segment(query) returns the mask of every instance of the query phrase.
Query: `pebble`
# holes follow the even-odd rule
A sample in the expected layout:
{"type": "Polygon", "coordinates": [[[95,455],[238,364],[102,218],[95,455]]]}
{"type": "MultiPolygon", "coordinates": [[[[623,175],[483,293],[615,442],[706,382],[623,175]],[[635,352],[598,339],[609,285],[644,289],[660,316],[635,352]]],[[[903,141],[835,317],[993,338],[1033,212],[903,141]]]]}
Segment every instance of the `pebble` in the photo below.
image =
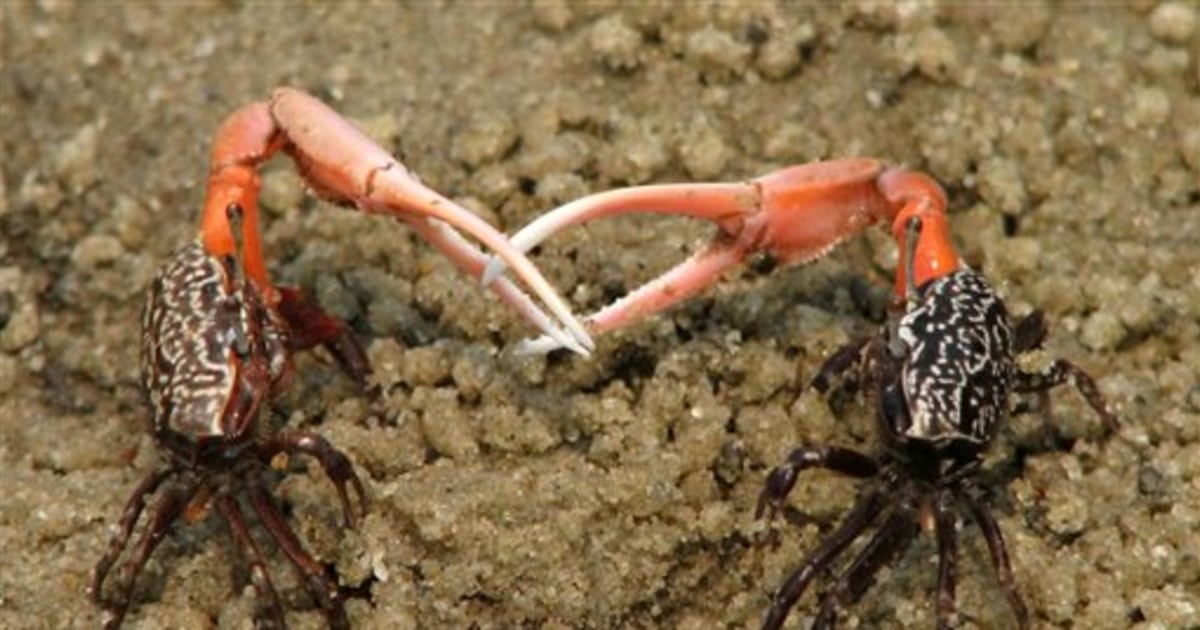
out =
{"type": "Polygon", "coordinates": [[[582,177],[574,173],[560,173],[549,173],[537,182],[534,199],[544,206],[556,205],[580,198],[588,194],[589,188],[582,177]]]}
{"type": "Polygon", "coordinates": [[[742,75],[753,50],[751,46],[738,41],[726,32],[710,26],[691,34],[687,39],[685,53],[686,58],[706,73],[714,73],[720,75],[742,75]]]}
{"type": "Polygon", "coordinates": [[[392,338],[383,337],[372,341],[367,349],[368,357],[373,368],[373,380],[382,386],[385,391],[390,390],[402,381],[402,372],[405,362],[405,350],[404,346],[392,338]]]}
{"type": "Polygon", "coordinates": [[[1195,598],[1195,593],[1187,593],[1183,585],[1170,584],[1156,590],[1145,590],[1134,596],[1133,603],[1144,615],[1145,621],[1134,628],[1182,628],[1191,627],[1200,616],[1200,609],[1195,598]]]}
{"type": "Polygon", "coordinates": [[[743,402],[763,402],[786,385],[795,373],[795,366],[779,352],[764,351],[756,345],[737,353],[731,361],[730,369],[736,373],[739,372],[744,376],[735,395],[743,402]]]}
{"type": "Polygon", "coordinates": [[[534,20],[538,27],[552,33],[561,32],[571,25],[574,15],[570,2],[564,0],[537,1],[531,5],[534,20]]]}
{"type": "Polygon", "coordinates": [[[148,210],[133,198],[127,195],[117,195],[112,212],[115,234],[125,248],[131,250],[139,249],[146,243],[151,227],[152,222],[148,210]]]}
{"type": "Polygon", "coordinates": [[[777,127],[764,129],[763,153],[766,158],[786,163],[797,163],[815,160],[829,155],[829,142],[822,134],[811,126],[792,121],[787,121],[777,127]]]}
{"type": "Polygon", "coordinates": [[[1036,238],[1024,237],[1013,237],[1003,241],[1002,250],[989,257],[988,261],[994,269],[989,269],[996,277],[1005,278],[1012,278],[1022,274],[1027,274],[1036,270],[1042,255],[1042,241],[1036,238]]]}
{"type": "Polygon", "coordinates": [[[1160,88],[1154,87],[1134,87],[1130,94],[1130,101],[1125,109],[1123,120],[1126,127],[1132,130],[1154,128],[1159,127],[1166,122],[1171,110],[1170,98],[1166,92],[1160,88]]]}
{"type": "Polygon", "coordinates": [[[1126,331],[1117,315],[1110,311],[1098,311],[1093,313],[1084,321],[1081,332],[1081,341],[1090,349],[1094,351],[1106,351],[1114,349],[1126,336],[1126,331]]]}
{"type": "Polygon", "coordinates": [[[665,168],[671,156],[660,135],[651,132],[639,133],[622,133],[618,141],[605,148],[602,167],[606,175],[615,180],[634,185],[648,181],[665,168]]]}
{"type": "Polygon", "coordinates": [[[1158,303],[1153,297],[1163,295],[1167,292],[1161,281],[1161,276],[1155,272],[1150,272],[1139,281],[1137,287],[1124,292],[1115,303],[1117,315],[1123,324],[1132,330],[1140,332],[1149,330],[1162,315],[1158,303]]]}
{"type": "Polygon", "coordinates": [[[1003,10],[1009,8],[1001,3],[989,5],[998,9],[989,24],[999,44],[1006,50],[1014,52],[1029,50],[1039,42],[1047,31],[1051,18],[1051,13],[1045,5],[1037,3],[1022,4],[1020,10],[1015,11],[1003,10]]]}
{"type": "Polygon", "coordinates": [[[489,347],[482,344],[472,344],[465,347],[459,352],[455,353],[450,373],[458,391],[465,400],[474,401],[478,399],[483,391],[492,381],[495,377],[496,366],[495,359],[489,347]]]}
{"type": "Polygon", "coordinates": [[[1083,531],[1087,523],[1089,514],[1087,501],[1077,495],[1069,494],[1058,498],[1051,503],[1046,513],[1047,524],[1050,530],[1061,536],[1077,534],[1083,531]]]}
{"type": "MultiPolygon", "coordinates": [[[[62,204],[66,195],[62,188],[59,184],[45,181],[37,169],[31,169],[26,171],[17,190],[15,206],[19,208],[27,206],[35,208],[42,217],[49,215],[62,204]]],[[[49,227],[45,229],[53,229],[49,227]]]]}
{"type": "Polygon", "coordinates": [[[410,339],[426,340],[433,336],[432,327],[407,298],[384,295],[371,300],[367,313],[367,322],[371,335],[377,337],[395,337],[410,339]]]}
{"type": "Polygon", "coordinates": [[[452,388],[439,388],[419,387],[413,392],[412,407],[421,411],[421,426],[424,437],[434,450],[457,461],[473,459],[479,454],[480,450],[470,418],[457,402],[457,392],[452,388]]]}
{"type": "Polygon", "coordinates": [[[589,141],[580,133],[568,132],[556,135],[548,141],[532,147],[520,155],[519,162],[521,173],[533,179],[541,179],[551,173],[568,173],[580,171],[592,159],[592,151],[589,141]]]}
{"type": "Polygon", "coordinates": [[[875,28],[892,30],[902,33],[908,33],[934,22],[938,17],[940,9],[938,3],[914,2],[863,2],[853,4],[852,9],[855,14],[855,18],[861,20],[865,24],[875,28]]]}
{"type": "Polygon", "coordinates": [[[261,208],[273,215],[278,216],[291,209],[297,208],[303,203],[305,195],[305,187],[299,174],[294,168],[284,168],[272,169],[262,174],[261,179],[262,184],[259,199],[261,208]]]}
{"type": "Polygon", "coordinates": [[[8,294],[14,296],[13,305],[8,315],[7,320],[0,332],[0,350],[7,352],[15,352],[37,340],[41,331],[39,306],[32,278],[17,267],[2,267],[0,271],[0,294],[8,294]]]}
{"type": "Polygon", "coordinates": [[[97,181],[98,176],[96,163],[100,131],[103,123],[91,123],[81,127],[67,140],[58,146],[54,154],[53,162],[56,176],[74,193],[79,193],[97,181]]]}
{"type": "Polygon", "coordinates": [[[615,15],[601,19],[594,23],[591,29],[589,41],[592,55],[611,71],[626,72],[637,69],[642,64],[641,53],[642,36],[638,31],[627,25],[621,16],[615,15]]]}
{"type": "Polygon", "coordinates": [[[432,386],[449,379],[452,360],[446,348],[436,345],[411,348],[404,355],[401,373],[403,381],[413,386],[432,386]]]}
{"type": "Polygon", "coordinates": [[[489,208],[499,208],[518,188],[517,178],[511,175],[505,166],[498,164],[488,164],[476,171],[471,177],[469,184],[469,192],[476,196],[489,208]]]}
{"type": "Polygon", "coordinates": [[[321,274],[316,277],[315,297],[323,309],[329,314],[347,323],[362,315],[362,309],[356,297],[338,274],[321,274]]]}
{"type": "Polygon", "coordinates": [[[125,254],[125,248],[117,237],[107,234],[90,234],[78,242],[72,252],[72,263],[79,271],[88,271],[103,266],[110,265],[125,254]]]}
{"type": "Polygon", "coordinates": [[[1197,19],[1197,12],[1196,5],[1183,2],[1170,1],[1161,3],[1152,11],[1149,17],[1149,26],[1151,34],[1159,40],[1174,44],[1182,44],[1187,42],[1192,36],[1196,29],[1197,19]]]}
{"type": "Polygon", "coordinates": [[[456,136],[451,155],[473,169],[487,163],[494,162],[512,150],[519,139],[515,123],[511,117],[502,111],[477,112],[463,131],[456,136]]]}
{"type": "MultiPolygon", "coordinates": [[[[736,418],[739,436],[746,453],[751,460],[774,466],[785,457],[799,439],[796,422],[789,416],[787,411],[778,406],[759,407],[749,406],[740,411],[736,418]]],[[[824,415],[805,416],[805,439],[820,439],[809,432],[811,423],[823,424],[829,414],[821,400],[812,404],[818,412],[824,410],[824,415]]]]}
{"type": "Polygon", "coordinates": [[[801,50],[812,43],[816,38],[815,28],[809,23],[805,22],[790,32],[775,36],[764,43],[756,59],[756,67],[765,77],[776,80],[785,78],[795,73],[801,65],[801,50]]]}
{"type": "Polygon", "coordinates": [[[951,38],[943,30],[933,27],[929,27],[918,32],[912,41],[912,54],[917,68],[921,74],[932,80],[942,82],[951,80],[961,75],[961,61],[957,47],[951,38]]]}
{"type": "Polygon", "coordinates": [[[507,453],[544,453],[562,443],[558,428],[559,424],[558,420],[548,420],[543,413],[521,414],[513,404],[499,404],[488,404],[486,415],[487,421],[482,424],[480,441],[495,450],[507,453]]]}
{"type": "Polygon", "coordinates": [[[732,152],[722,138],[704,117],[698,116],[689,127],[679,146],[680,157],[690,177],[695,180],[712,180],[723,172],[732,152]]]}
{"type": "Polygon", "coordinates": [[[531,94],[520,105],[520,115],[517,120],[518,132],[521,138],[522,152],[527,153],[550,142],[558,134],[564,123],[563,113],[556,101],[539,94],[531,94]]]}
{"type": "Polygon", "coordinates": [[[1026,188],[1018,166],[1014,161],[1001,157],[988,158],[979,166],[978,179],[978,189],[981,197],[991,206],[1010,216],[1019,215],[1026,207],[1028,203],[1026,188]]]}

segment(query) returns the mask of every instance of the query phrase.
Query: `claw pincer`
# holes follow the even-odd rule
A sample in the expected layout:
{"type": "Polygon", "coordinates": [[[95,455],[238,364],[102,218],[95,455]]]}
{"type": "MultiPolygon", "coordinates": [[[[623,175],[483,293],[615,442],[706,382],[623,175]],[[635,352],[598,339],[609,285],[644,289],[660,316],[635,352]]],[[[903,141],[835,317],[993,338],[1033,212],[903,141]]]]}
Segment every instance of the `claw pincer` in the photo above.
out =
{"type": "MultiPolygon", "coordinates": [[[[925,174],[887,166],[879,160],[859,158],[812,163],[789,167],[746,182],[647,185],[601,192],[567,203],[535,219],[510,238],[514,246],[525,253],[560,230],[595,219],[633,213],[680,215],[706,220],[718,226],[718,234],[705,249],[612,304],[587,317],[588,330],[597,333],[618,328],[665,309],[708,288],[753,253],[764,250],[785,263],[809,263],[869,226],[884,221],[896,235],[910,217],[924,219],[929,240],[947,244],[943,247],[925,247],[916,268],[920,278],[957,265],[957,258],[950,246],[945,218],[946,197],[940,186],[925,174]]],[[[501,278],[505,263],[493,257],[482,275],[485,284],[501,278]]],[[[525,344],[528,351],[545,352],[560,346],[551,339],[543,337],[525,344]]],[[[902,295],[903,271],[897,273],[897,288],[902,295]]]]}

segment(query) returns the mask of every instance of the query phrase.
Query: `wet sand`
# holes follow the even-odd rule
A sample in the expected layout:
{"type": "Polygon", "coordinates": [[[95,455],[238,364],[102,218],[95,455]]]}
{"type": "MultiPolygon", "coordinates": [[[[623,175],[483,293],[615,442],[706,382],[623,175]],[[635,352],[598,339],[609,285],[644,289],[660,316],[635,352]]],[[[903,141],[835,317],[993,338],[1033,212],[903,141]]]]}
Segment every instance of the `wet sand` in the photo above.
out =
{"type": "MultiPolygon", "coordinates": [[[[947,187],[956,239],[965,258],[994,282],[1015,314],[1045,310],[1052,328],[1041,362],[1064,356],[1092,372],[1122,423],[1110,437],[1081,397],[1066,387],[1053,393],[1050,422],[1061,451],[1044,448],[1043,413],[1017,413],[999,434],[986,465],[1021,591],[1041,628],[1183,628],[1200,626],[1200,12],[1187,3],[1060,7],[1033,4],[785,6],[758,3],[634,8],[566,3],[325,7],[315,11],[254,3],[5,3],[0,14],[0,185],[0,628],[97,627],[101,618],[83,591],[130,491],[159,462],[138,383],[137,351],[142,294],[158,265],[195,234],[211,133],[227,113],[283,84],[305,88],[356,120],[426,181],[510,232],[552,206],[589,192],[638,183],[746,179],[789,164],[834,157],[873,156],[930,173],[947,187]]],[[[264,176],[265,239],[275,279],[309,289],[366,342],[388,396],[381,418],[327,359],[304,354],[294,383],[265,416],[264,424],[317,431],[349,453],[368,483],[372,512],[361,529],[342,533],[332,489],[316,465],[302,463],[274,488],[299,535],[351,585],[372,579],[370,599],[348,604],[355,628],[756,628],[776,587],[853,503],[857,485],[829,473],[804,474],[788,503],[796,526],[778,522],[778,547],[752,513],[764,479],[795,444],[827,442],[866,449],[876,446],[872,405],[851,399],[833,405],[804,387],[830,351],[879,325],[897,252],[884,232],[872,229],[814,265],[788,268],[757,260],[697,299],[631,328],[601,337],[594,357],[518,358],[510,350],[532,330],[402,226],[306,198],[291,165],[280,158],[264,176]]],[[[256,598],[216,516],[170,535],[140,580],[130,628],[249,627],[256,598]]],[[[608,221],[570,231],[539,248],[535,259],[581,312],[589,312],[689,255],[714,232],[698,222],[650,217],[608,221]]],[[[842,619],[847,628],[932,628],[936,567],[933,537],[922,536],[842,619]]],[[[1014,627],[976,526],[962,526],[959,601],[963,628],[1014,627]]],[[[273,577],[290,604],[293,627],[323,626],[282,557],[275,556],[273,577]]],[[[807,627],[824,581],[800,602],[789,627],[807,627]]]]}

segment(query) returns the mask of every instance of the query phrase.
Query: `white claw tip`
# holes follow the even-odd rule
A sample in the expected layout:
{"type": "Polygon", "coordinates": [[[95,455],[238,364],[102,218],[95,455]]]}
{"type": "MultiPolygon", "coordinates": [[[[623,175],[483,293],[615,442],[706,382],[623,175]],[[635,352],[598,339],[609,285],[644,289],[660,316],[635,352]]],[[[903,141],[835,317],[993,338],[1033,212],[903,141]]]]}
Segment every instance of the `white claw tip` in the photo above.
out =
{"type": "Polygon", "coordinates": [[[491,285],[505,269],[505,265],[502,260],[495,256],[489,256],[480,280],[481,286],[485,288],[491,285]]]}
{"type": "Polygon", "coordinates": [[[547,335],[543,335],[536,338],[523,340],[516,346],[515,353],[518,356],[545,355],[555,350],[565,347],[579,355],[585,358],[590,357],[591,353],[590,349],[576,343],[564,345],[561,341],[555,339],[547,335]]]}

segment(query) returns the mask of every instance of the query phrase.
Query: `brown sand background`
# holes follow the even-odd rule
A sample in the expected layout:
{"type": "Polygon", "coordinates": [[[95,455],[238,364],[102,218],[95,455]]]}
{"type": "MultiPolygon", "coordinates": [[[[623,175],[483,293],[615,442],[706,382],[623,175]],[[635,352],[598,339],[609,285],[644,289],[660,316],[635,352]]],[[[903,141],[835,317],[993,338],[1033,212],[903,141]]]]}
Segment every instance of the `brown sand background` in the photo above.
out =
{"type": "MultiPolygon", "coordinates": [[[[1046,356],[1066,356],[1093,371],[1123,421],[1121,433],[1105,440],[1096,418],[1073,391],[1056,392],[1052,423],[1064,452],[1044,451],[1039,413],[1016,415],[997,441],[988,463],[1021,590],[1045,628],[1183,628],[1200,624],[1200,20],[1195,3],[1021,4],[651,5],[528,3],[297,6],[246,2],[4,2],[0,14],[0,186],[0,628],[96,627],[100,618],[83,591],[132,486],[158,462],[137,380],[138,315],[144,288],[158,265],[194,234],[210,135],[225,114],[283,84],[306,88],[359,121],[427,181],[511,231],[551,206],[585,193],[634,183],[747,178],[793,162],[866,154],[929,172],[947,187],[960,249],[998,285],[1016,314],[1044,308],[1053,326],[1046,356]]],[[[871,447],[872,408],[850,399],[836,408],[801,387],[832,348],[878,324],[896,251],[877,229],[813,266],[770,270],[761,261],[666,316],[601,339],[594,358],[518,359],[507,349],[531,331],[404,228],[305,198],[290,165],[279,159],[265,177],[266,237],[275,278],[311,289],[365,340],[390,396],[382,423],[328,361],[305,355],[295,383],[263,421],[319,431],[350,454],[365,476],[374,503],[364,528],[341,534],[330,486],[315,466],[303,464],[276,488],[298,533],[351,584],[375,575],[371,602],[349,604],[358,628],[755,628],[775,587],[852,503],[856,485],[823,472],[803,476],[790,502],[799,526],[782,525],[775,550],[751,513],[765,474],[800,440],[871,447]]],[[[147,568],[128,627],[248,627],[254,599],[222,526],[213,518],[172,534],[147,568]]],[[[713,232],[694,222],[643,217],[579,228],[543,246],[536,259],[581,311],[592,310],[686,256],[713,232]]],[[[931,628],[935,549],[925,535],[843,619],[848,628],[931,628]]],[[[961,536],[960,606],[966,628],[1014,626],[973,524],[961,536]]],[[[279,557],[274,578],[292,600],[304,597],[279,557]]],[[[309,609],[288,615],[294,627],[321,627],[323,618],[309,609]]],[[[791,620],[804,628],[815,601],[810,593],[791,620]]]]}

